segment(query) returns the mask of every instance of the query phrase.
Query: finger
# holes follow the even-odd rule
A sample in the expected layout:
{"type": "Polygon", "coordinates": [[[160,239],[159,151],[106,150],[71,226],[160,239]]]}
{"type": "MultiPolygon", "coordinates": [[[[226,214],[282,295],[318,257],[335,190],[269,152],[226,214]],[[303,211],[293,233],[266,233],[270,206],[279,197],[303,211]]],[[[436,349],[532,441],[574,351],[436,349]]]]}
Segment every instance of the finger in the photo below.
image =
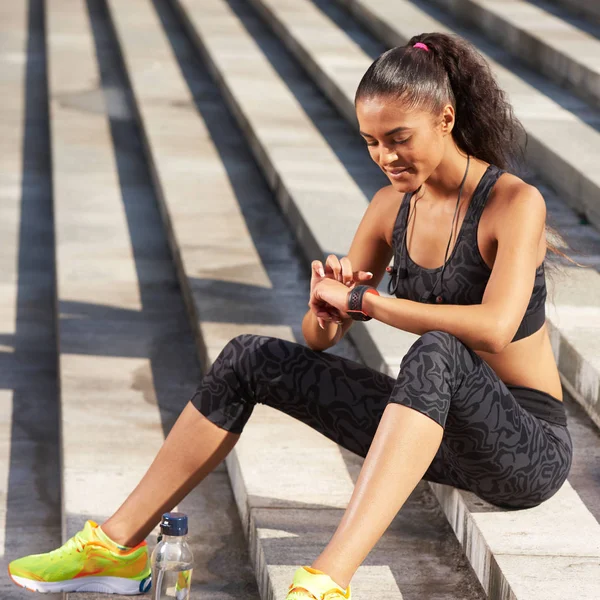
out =
{"type": "Polygon", "coordinates": [[[342,272],[342,283],[348,286],[352,285],[354,278],[351,263],[348,257],[343,257],[340,261],[342,272]]]}
{"type": "Polygon", "coordinates": [[[373,273],[369,272],[361,271],[357,271],[354,276],[354,279],[358,281],[366,281],[370,280],[373,276],[373,273]]]}
{"type": "Polygon", "coordinates": [[[334,315],[327,311],[320,311],[316,313],[318,318],[321,319],[326,322],[329,322],[334,319],[334,315]]]}
{"type": "Polygon", "coordinates": [[[342,324],[342,317],[339,310],[332,307],[331,306],[328,310],[328,314],[329,320],[334,322],[338,324],[342,324]]]}
{"type": "Polygon", "coordinates": [[[329,267],[330,272],[332,273],[334,277],[337,281],[341,281],[341,267],[339,259],[336,255],[330,254],[327,258],[326,263],[326,267],[329,267]]]}
{"type": "Polygon", "coordinates": [[[318,323],[321,329],[325,330],[325,327],[324,322],[322,318],[318,317],[318,319],[317,317],[318,323]]]}
{"type": "Polygon", "coordinates": [[[312,263],[312,267],[313,273],[317,274],[320,277],[325,277],[325,274],[322,262],[315,259],[312,263]]]}

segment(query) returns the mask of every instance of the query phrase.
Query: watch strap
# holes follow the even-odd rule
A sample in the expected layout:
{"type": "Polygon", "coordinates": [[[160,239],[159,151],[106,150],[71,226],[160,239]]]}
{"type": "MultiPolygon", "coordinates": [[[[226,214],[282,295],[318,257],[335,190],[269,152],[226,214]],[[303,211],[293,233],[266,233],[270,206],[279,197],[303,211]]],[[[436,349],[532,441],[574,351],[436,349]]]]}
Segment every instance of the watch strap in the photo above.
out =
{"type": "Polygon", "coordinates": [[[348,292],[348,307],[347,312],[354,320],[367,321],[373,318],[367,314],[363,307],[363,298],[366,293],[373,293],[379,296],[379,294],[377,290],[371,286],[365,285],[357,285],[348,292]]]}

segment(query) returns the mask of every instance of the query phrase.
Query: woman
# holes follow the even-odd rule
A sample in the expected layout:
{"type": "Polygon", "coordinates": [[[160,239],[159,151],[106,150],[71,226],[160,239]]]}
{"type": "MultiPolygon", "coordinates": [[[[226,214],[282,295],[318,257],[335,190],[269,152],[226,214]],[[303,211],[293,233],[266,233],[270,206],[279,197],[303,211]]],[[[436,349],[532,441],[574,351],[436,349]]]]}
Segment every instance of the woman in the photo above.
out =
{"type": "Polygon", "coordinates": [[[14,581],[31,589],[71,591],[95,582],[100,590],[134,594],[144,589],[148,575],[146,539],[164,511],[172,508],[221,462],[236,443],[257,402],[266,403],[306,423],[365,460],[348,507],[334,536],[314,564],[296,570],[287,600],[350,598],[350,580],[421,478],[469,490],[495,505],[513,508],[533,507],[555,494],[568,476],[572,457],[559,377],[545,323],[545,202],[538,190],[505,170],[518,159],[522,129],[483,58],[463,39],[435,33],[413,37],[406,46],[388,50],[371,65],[358,86],[355,101],[360,132],[374,161],[387,175],[391,183],[377,192],[366,211],[346,257],[313,262],[309,307],[302,324],[307,346],[262,336],[241,335],[227,344],[184,409],[144,478],[115,514],[100,527],[91,522],[59,550],[14,561],[8,569],[14,581]],[[397,379],[323,351],[337,343],[355,320],[372,319],[420,335],[402,360],[397,379]],[[376,291],[393,256],[388,289],[394,297],[380,297],[376,291]]]}

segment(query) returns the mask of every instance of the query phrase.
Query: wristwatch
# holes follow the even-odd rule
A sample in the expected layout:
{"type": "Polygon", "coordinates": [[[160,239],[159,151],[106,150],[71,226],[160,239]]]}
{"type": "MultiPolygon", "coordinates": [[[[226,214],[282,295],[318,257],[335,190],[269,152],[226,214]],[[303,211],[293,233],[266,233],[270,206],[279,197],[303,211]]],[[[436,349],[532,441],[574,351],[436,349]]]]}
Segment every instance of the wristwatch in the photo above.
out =
{"type": "Polygon", "coordinates": [[[348,292],[347,301],[348,307],[346,311],[351,318],[358,321],[369,321],[372,317],[367,314],[362,305],[364,295],[367,293],[372,293],[379,296],[378,291],[373,287],[365,285],[357,285],[348,292]]]}

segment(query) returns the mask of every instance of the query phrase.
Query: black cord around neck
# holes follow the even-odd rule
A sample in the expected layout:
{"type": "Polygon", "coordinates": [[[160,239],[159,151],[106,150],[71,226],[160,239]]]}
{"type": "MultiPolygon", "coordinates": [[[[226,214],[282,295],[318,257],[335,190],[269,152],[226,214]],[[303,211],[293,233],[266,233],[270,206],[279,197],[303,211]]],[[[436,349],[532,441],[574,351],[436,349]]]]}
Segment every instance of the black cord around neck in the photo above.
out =
{"type": "Polygon", "coordinates": [[[445,253],[444,260],[440,276],[427,296],[427,300],[428,302],[437,286],[438,281],[441,281],[441,290],[440,295],[436,297],[436,301],[443,302],[443,277],[445,269],[447,265],[447,257],[453,233],[455,220],[460,202],[464,185],[468,174],[470,162],[470,156],[467,154],[467,163],[463,178],[460,185],[454,214],[452,222],[450,235],[445,253]]]}
{"type": "MultiPolygon", "coordinates": [[[[407,268],[402,266],[402,261],[405,261],[408,254],[407,245],[407,234],[412,212],[409,199],[409,212],[405,227],[400,250],[405,252],[401,255],[401,261],[399,266],[395,266],[387,269],[390,273],[390,280],[388,283],[388,293],[395,296],[398,288],[399,279],[405,279],[408,275],[407,268]]],[[[443,277],[447,262],[447,257],[452,237],[456,217],[465,182],[468,174],[470,163],[470,156],[467,154],[467,165],[459,188],[457,200],[451,226],[451,230],[444,258],[444,263],[440,274],[431,291],[421,297],[421,301],[429,301],[440,280],[443,293],[443,277]]],[[[422,189],[421,185],[413,194],[417,193],[422,189]]],[[[439,297],[443,302],[443,298],[440,293],[439,297]]]]}

